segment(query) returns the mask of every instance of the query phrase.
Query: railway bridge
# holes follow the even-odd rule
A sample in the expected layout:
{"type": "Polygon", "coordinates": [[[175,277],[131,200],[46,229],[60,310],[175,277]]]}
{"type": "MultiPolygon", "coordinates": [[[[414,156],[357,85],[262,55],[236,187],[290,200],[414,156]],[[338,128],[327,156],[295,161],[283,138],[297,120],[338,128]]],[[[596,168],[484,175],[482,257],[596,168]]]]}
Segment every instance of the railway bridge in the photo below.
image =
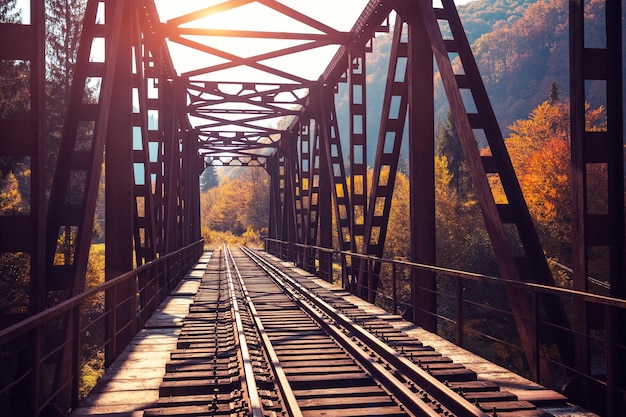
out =
{"type": "MultiPolygon", "coordinates": [[[[8,111],[0,122],[0,157],[5,165],[17,160],[29,168],[26,209],[0,211],[0,252],[4,266],[21,259],[19,287],[28,301],[20,308],[2,312],[0,336],[0,407],[11,415],[64,415],[78,408],[88,378],[113,365],[161,305],[205,255],[200,231],[199,176],[207,166],[261,167],[270,175],[270,216],[264,250],[367,302],[377,304],[422,330],[447,334],[458,346],[502,346],[515,351],[520,373],[549,389],[564,390],[571,400],[603,415],[624,415],[626,382],[626,298],[624,228],[624,169],[621,2],[605,0],[604,45],[585,44],[585,1],[569,0],[569,55],[571,139],[572,288],[557,287],[532,220],[454,1],[366,0],[344,3],[261,0],[235,0],[169,3],[150,0],[87,0],[52,184],[46,187],[46,22],[44,1],[30,0],[29,23],[0,22],[0,60],[26,69],[20,77],[28,92],[22,111],[8,111]],[[434,76],[443,87],[493,253],[497,277],[436,266],[434,76]],[[383,259],[393,194],[402,152],[407,156],[410,204],[409,259],[383,259]],[[391,44],[384,86],[378,132],[367,132],[372,85],[367,76],[368,57],[380,33],[386,33],[391,44]],[[95,287],[85,285],[101,182],[104,186],[105,283],[95,287]],[[600,89],[606,108],[606,129],[589,132],[585,122],[585,101],[591,85],[600,89]],[[588,172],[599,165],[605,173],[600,185],[588,183],[588,172]],[[590,204],[591,187],[601,187],[602,204],[590,204]],[[491,294],[498,302],[465,297],[469,292],[491,294]],[[337,98],[341,92],[347,101],[346,112],[338,112],[337,98]],[[589,278],[597,264],[604,265],[605,276],[589,278]],[[501,329],[514,330],[514,337],[506,340],[501,329]],[[476,333],[471,320],[487,323],[476,333]]],[[[183,406],[193,415],[221,415],[224,407],[242,415],[298,414],[302,405],[346,395],[338,384],[332,394],[305,393],[305,366],[291,367],[260,338],[307,339],[322,352],[327,341],[316,334],[321,327],[347,341],[346,354],[371,353],[357,369],[382,377],[368,395],[382,408],[345,408],[344,415],[358,412],[391,415],[481,415],[477,394],[472,407],[440,398],[458,382],[441,376],[443,388],[435,387],[434,377],[448,360],[418,358],[418,341],[404,342],[404,336],[366,324],[370,318],[327,293],[307,315],[325,314],[324,324],[310,325],[291,315],[292,306],[266,284],[256,284],[259,272],[237,283],[237,258],[224,247],[199,264],[219,263],[205,272],[177,345],[179,350],[194,345],[200,358],[187,370],[189,379],[215,375],[194,394],[192,384],[163,382],[161,392],[174,397],[187,390],[198,397],[183,406]],[[218,381],[224,368],[218,351],[237,339],[234,357],[245,358],[233,377],[241,385],[225,394],[230,382],[218,381]],[[271,311],[268,303],[284,306],[285,328],[302,325],[300,337],[264,328],[280,325],[281,307],[271,311]],[[255,331],[260,339],[243,343],[255,331]],[[228,322],[240,308],[242,318],[228,322]]],[[[540,415],[539,411],[499,410],[493,405],[490,415],[540,415]]],[[[288,291],[290,301],[306,298],[293,292],[298,280],[288,291]]],[[[297,349],[284,341],[275,350],[297,349]]],[[[348,372],[359,373],[336,357],[348,372]]],[[[7,271],[6,282],[16,278],[7,271]]]]}

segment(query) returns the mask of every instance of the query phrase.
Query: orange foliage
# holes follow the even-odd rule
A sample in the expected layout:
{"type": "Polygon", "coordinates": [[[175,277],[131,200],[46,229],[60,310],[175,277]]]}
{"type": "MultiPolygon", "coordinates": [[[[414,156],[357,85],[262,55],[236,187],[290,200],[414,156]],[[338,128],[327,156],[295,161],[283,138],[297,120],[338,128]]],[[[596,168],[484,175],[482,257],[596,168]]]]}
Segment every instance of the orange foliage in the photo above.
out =
{"type": "MultiPolygon", "coordinates": [[[[507,147],[530,212],[537,225],[548,255],[567,260],[569,256],[571,225],[570,153],[569,104],[558,102],[553,103],[546,101],[534,109],[527,120],[518,120],[509,127],[512,132],[506,142],[507,147]]],[[[605,128],[604,108],[590,109],[587,105],[586,120],[587,130],[601,130],[605,128]]],[[[587,174],[589,184],[601,183],[604,176],[603,167],[592,167],[587,174]]],[[[589,189],[593,195],[597,194],[595,185],[589,189]]]]}
{"type": "Polygon", "coordinates": [[[570,240],[571,225],[570,208],[571,204],[570,191],[570,157],[569,144],[561,138],[553,137],[543,142],[541,149],[530,154],[526,162],[526,170],[522,176],[522,187],[528,203],[531,214],[537,222],[541,224],[552,237],[562,242],[566,242],[570,240]]]}

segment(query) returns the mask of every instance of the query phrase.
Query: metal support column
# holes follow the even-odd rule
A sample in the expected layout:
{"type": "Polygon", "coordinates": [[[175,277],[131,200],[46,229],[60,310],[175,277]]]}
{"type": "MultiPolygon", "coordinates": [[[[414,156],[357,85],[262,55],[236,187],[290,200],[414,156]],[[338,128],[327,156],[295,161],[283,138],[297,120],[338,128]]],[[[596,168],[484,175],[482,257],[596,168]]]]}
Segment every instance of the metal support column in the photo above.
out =
{"type": "MultiPolygon", "coordinates": [[[[133,191],[136,184],[134,169],[132,156],[133,148],[132,73],[132,32],[133,24],[131,9],[127,6],[119,19],[122,27],[119,46],[110,52],[117,56],[115,67],[112,90],[112,96],[109,121],[106,139],[105,166],[105,234],[107,243],[105,247],[105,278],[109,280],[131,270],[134,264],[133,226],[133,213],[135,209],[133,191]]],[[[107,292],[106,299],[106,310],[115,309],[116,323],[110,323],[107,327],[110,331],[105,335],[113,341],[106,346],[105,363],[110,364],[120,353],[135,333],[132,325],[118,334],[117,329],[125,328],[125,324],[136,312],[136,302],[134,298],[136,287],[130,281],[123,287],[117,287],[115,293],[107,292]]],[[[112,16],[113,2],[107,2],[106,16],[112,16]]]]}
{"type": "MultiPolygon", "coordinates": [[[[604,45],[585,46],[585,2],[581,0],[570,0],[570,101],[572,169],[572,227],[574,288],[580,291],[590,291],[588,276],[609,282],[611,297],[626,299],[625,259],[624,190],[623,84],[622,77],[622,9],[620,1],[605,0],[604,5],[604,45]],[[598,89],[606,101],[606,130],[592,131],[591,126],[586,126],[585,109],[588,89],[598,89]],[[601,176],[606,201],[590,201],[589,175],[601,176]]],[[[626,388],[626,362],[623,348],[626,344],[626,317],[616,311],[593,311],[591,306],[584,302],[576,302],[574,325],[579,334],[588,335],[592,327],[606,334],[606,368],[605,409],[600,411],[607,415],[619,415],[620,402],[626,401],[617,390],[626,388]],[[604,322],[591,318],[604,316],[604,322]]],[[[575,345],[575,360],[577,369],[587,373],[591,370],[591,350],[588,337],[578,336],[575,345]]],[[[586,386],[580,399],[583,403],[594,404],[598,402],[593,387],[586,386]]]]}
{"type": "MultiPolygon", "coordinates": [[[[435,208],[434,148],[434,90],[432,78],[433,70],[433,58],[431,46],[424,28],[419,23],[422,19],[419,8],[414,3],[403,15],[408,24],[408,55],[409,105],[408,122],[409,139],[410,213],[411,224],[410,243],[410,261],[432,265],[436,265],[435,208]]],[[[437,322],[435,314],[437,310],[436,289],[436,273],[413,269],[411,279],[411,293],[413,309],[413,322],[432,332],[437,332],[437,322]]]]}

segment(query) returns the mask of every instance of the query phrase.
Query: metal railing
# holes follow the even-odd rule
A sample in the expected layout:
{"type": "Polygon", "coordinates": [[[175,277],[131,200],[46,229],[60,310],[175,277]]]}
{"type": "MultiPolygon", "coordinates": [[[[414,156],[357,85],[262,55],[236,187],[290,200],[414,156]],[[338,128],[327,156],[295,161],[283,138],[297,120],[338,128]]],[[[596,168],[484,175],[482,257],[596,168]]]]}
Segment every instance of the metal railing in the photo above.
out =
{"type": "Polygon", "coordinates": [[[79,401],[95,383],[105,368],[113,362],[144,324],[202,254],[204,241],[200,240],[87,290],[44,311],[0,331],[0,407],[3,416],[64,415],[77,406],[79,401]]]}
{"type": "Polygon", "coordinates": [[[342,287],[356,294],[367,294],[367,300],[394,314],[401,314],[411,309],[417,310],[419,314],[436,318],[438,335],[528,378],[558,390],[565,384],[578,385],[583,397],[574,399],[584,405],[594,404],[600,406],[596,411],[604,415],[617,415],[621,400],[626,402],[626,383],[624,379],[626,348],[622,338],[617,337],[620,323],[626,319],[626,300],[540,284],[515,281],[481,274],[398,260],[383,259],[351,252],[268,239],[265,246],[267,251],[331,282],[341,283],[342,287]],[[436,296],[437,304],[436,312],[427,310],[411,301],[411,273],[416,270],[426,271],[436,274],[436,290],[419,288],[436,296]],[[579,308],[583,307],[587,313],[585,330],[576,324],[567,329],[546,315],[544,308],[547,299],[559,300],[565,307],[570,323],[580,320],[579,308]],[[517,296],[524,297],[529,305],[530,314],[522,317],[514,315],[508,305],[507,291],[514,291],[517,296]],[[515,330],[517,320],[524,321],[533,332],[532,352],[523,347],[515,330]],[[354,278],[348,283],[345,278],[351,265],[356,270],[365,271],[364,288],[354,278]],[[558,336],[569,338],[573,343],[571,352],[559,352],[555,341],[558,336]],[[576,365],[575,350],[588,356],[586,370],[576,365]],[[323,258],[333,260],[335,266],[322,262],[323,258]],[[371,285],[378,282],[377,289],[371,285]],[[382,272],[375,276],[376,269],[382,272]]]}

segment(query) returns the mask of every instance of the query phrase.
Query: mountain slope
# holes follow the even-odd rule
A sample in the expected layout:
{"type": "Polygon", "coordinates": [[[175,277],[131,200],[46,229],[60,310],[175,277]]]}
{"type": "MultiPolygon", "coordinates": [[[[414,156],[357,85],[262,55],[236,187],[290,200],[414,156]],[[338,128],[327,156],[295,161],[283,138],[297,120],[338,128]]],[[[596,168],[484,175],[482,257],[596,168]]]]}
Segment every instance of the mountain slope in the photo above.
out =
{"type": "MultiPolygon", "coordinates": [[[[562,97],[568,97],[569,90],[568,0],[477,0],[457,8],[470,42],[494,110],[504,135],[508,136],[508,128],[515,120],[527,118],[531,110],[547,99],[551,83],[556,82],[562,97]]],[[[376,139],[378,132],[386,75],[386,67],[390,51],[390,34],[381,34],[374,41],[374,51],[370,55],[367,63],[368,83],[368,163],[373,165],[376,139]]],[[[586,23],[586,46],[603,46],[603,0],[588,0],[586,4],[586,12],[589,19],[586,23]]],[[[435,113],[436,123],[444,119],[447,108],[447,100],[436,74],[435,79],[435,113]]],[[[587,98],[593,108],[605,103],[600,88],[590,89],[587,98]]],[[[343,88],[338,105],[339,120],[347,120],[347,96],[343,88]]],[[[341,137],[347,142],[348,126],[340,125],[341,137]]]]}

